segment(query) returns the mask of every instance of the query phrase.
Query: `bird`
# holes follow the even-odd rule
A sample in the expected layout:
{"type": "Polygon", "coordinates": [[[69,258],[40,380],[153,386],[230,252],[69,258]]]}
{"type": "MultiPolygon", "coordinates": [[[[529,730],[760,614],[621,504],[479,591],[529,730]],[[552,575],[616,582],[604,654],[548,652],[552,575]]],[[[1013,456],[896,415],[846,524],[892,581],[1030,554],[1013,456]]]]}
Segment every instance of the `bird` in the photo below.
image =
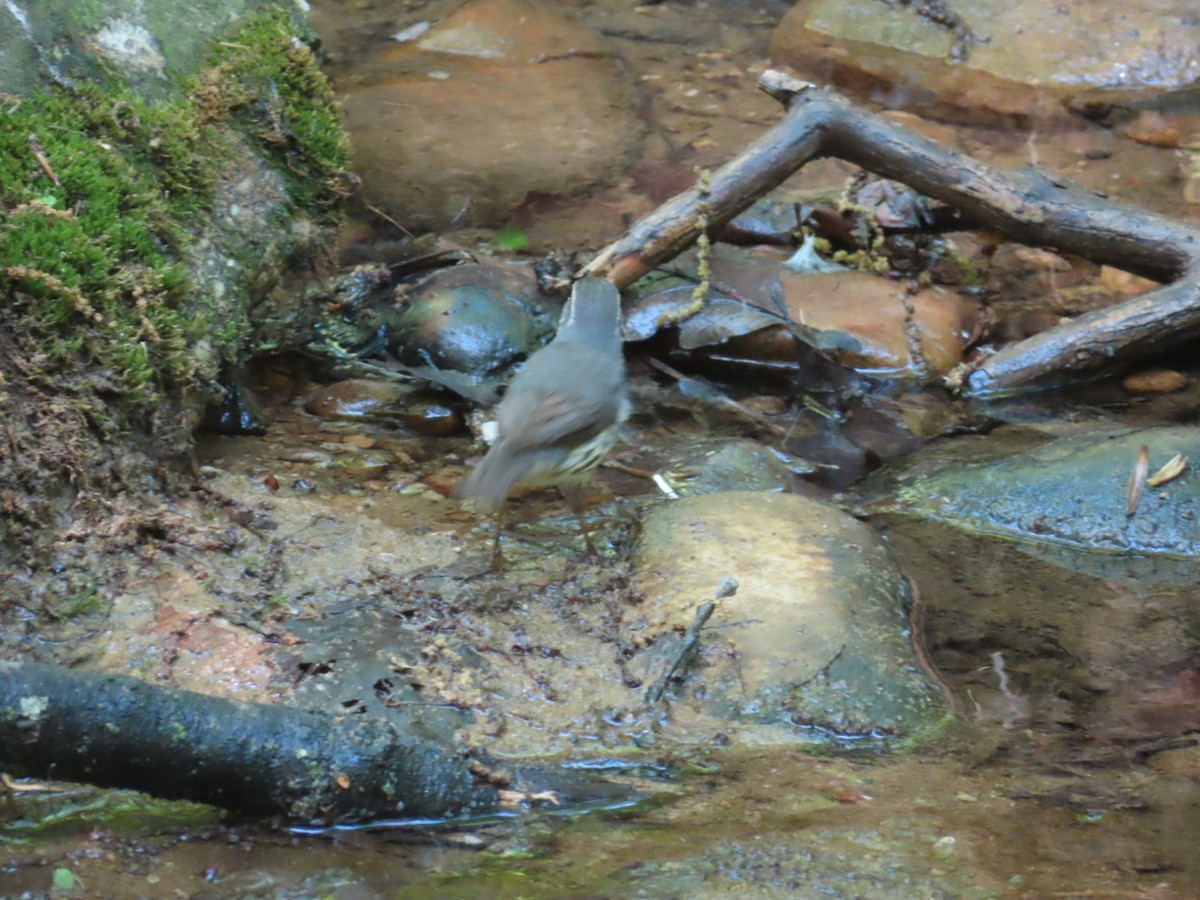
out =
{"type": "Polygon", "coordinates": [[[614,445],[631,410],[621,335],[620,291],[609,281],[595,277],[586,277],[576,282],[560,317],[554,339],[529,357],[512,381],[496,409],[496,438],[481,461],[457,487],[455,497],[474,499],[477,510],[498,514],[492,556],[493,569],[503,561],[500,545],[501,515],[505,501],[518,485],[557,486],[579,520],[588,552],[596,553],[582,515],[587,496],[583,486],[614,445]]]}

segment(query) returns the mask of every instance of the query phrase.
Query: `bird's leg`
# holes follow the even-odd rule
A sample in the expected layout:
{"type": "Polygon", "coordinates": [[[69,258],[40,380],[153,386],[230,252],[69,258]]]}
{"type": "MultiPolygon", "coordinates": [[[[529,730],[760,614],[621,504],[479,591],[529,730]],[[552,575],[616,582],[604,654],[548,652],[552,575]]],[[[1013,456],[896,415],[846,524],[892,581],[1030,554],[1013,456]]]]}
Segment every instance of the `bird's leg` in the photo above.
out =
{"type": "Polygon", "coordinates": [[[563,484],[559,486],[559,491],[574,513],[584,540],[588,555],[594,557],[598,555],[590,534],[584,513],[588,504],[589,492],[585,485],[573,484],[563,484]]]}
{"type": "Polygon", "coordinates": [[[495,514],[494,524],[495,524],[493,544],[490,565],[490,569],[494,572],[499,570],[503,567],[504,561],[501,543],[501,535],[503,527],[504,513],[504,506],[502,505],[495,514]]]}

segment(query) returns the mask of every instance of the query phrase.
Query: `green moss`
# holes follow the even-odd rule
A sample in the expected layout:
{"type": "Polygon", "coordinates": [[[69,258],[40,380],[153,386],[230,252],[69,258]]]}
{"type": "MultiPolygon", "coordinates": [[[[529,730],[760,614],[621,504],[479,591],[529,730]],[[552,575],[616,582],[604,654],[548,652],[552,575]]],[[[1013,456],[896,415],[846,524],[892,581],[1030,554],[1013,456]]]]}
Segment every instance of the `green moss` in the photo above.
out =
{"type": "Polygon", "coordinates": [[[47,602],[44,607],[50,616],[57,621],[67,621],[86,615],[108,611],[110,604],[100,594],[93,584],[69,595],[59,603],[53,603],[47,602]]]}
{"type": "Polygon", "coordinates": [[[334,220],[350,156],[330,89],[307,46],[295,39],[292,18],[279,13],[250,17],[218,46],[210,65],[187,82],[184,96],[172,102],[149,103],[115,82],[16,98],[4,96],[0,127],[0,287],[5,325],[19,331],[36,347],[34,378],[61,385],[63,371],[89,372],[91,384],[129,404],[146,405],[191,391],[199,379],[213,377],[216,363],[237,359],[249,332],[243,298],[229,315],[209,309],[189,281],[183,261],[188,239],[206,225],[215,186],[239,130],[288,181],[292,210],[316,208],[318,217],[334,220]],[[201,342],[216,345],[205,362],[195,360],[191,349],[201,342]]]}
{"type": "Polygon", "coordinates": [[[220,46],[211,66],[198,81],[197,97],[211,116],[229,117],[242,132],[259,143],[265,156],[287,177],[293,202],[303,207],[332,206],[346,194],[346,172],[350,164],[350,146],[340,122],[332,87],[317,65],[311,49],[297,38],[295,23],[290,15],[282,11],[250,18],[220,46]]]}
{"type": "Polygon", "coordinates": [[[186,336],[174,312],[183,296],[185,279],[171,252],[183,237],[176,222],[197,208],[205,186],[204,168],[196,156],[202,127],[186,108],[168,114],[130,97],[92,87],[71,95],[60,91],[23,99],[0,120],[0,277],[0,288],[48,359],[49,368],[70,360],[96,365],[116,375],[118,388],[140,397],[156,377],[179,379],[187,375],[186,336]]]}

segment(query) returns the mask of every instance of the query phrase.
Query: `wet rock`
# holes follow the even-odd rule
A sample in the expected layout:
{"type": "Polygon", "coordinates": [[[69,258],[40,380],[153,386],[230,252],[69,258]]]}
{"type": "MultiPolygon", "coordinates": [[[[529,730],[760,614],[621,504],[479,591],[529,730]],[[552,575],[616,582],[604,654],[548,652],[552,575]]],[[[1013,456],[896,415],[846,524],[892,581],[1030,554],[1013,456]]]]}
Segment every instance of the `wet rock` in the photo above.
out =
{"type": "Polygon", "coordinates": [[[413,391],[410,387],[399,383],[358,379],[350,379],[319,388],[309,395],[304,402],[304,409],[314,415],[328,419],[355,419],[381,416],[395,408],[396,404],[400,403],[413,391]]]}
{"type": "Polygon", "coordinates": [[[519,358],[526,356],[554,331],[558,306],[540,294],[533,271],[529,267],[469,264],[438,272],[411,289],[394,323],[391,351],[405,364],[461,372],[476,380],[499,373],[519,358]]]}
{"type": "MultiPolygon", "coordinates": [[[[819,331],[842,333],[851,337],[858,345],[833,354],[840,362],[867,373],[892,377],[933,376],[942,375],[959,362],[978,325],[974,310],[953,292],[929,287],[911,294],[905,286],[861,271],[781,278],[791,318],[819,331]]],[[[760,351],[772,358],[794,351],[790,335],[779,329],[746,338],[748,352],[760,351]]]]}
{"type": "Polygon", "coordinates": [[[750,440],[732,440],[715,438],[688,441],[683,449],[671,455],[661,468],[667,481],[674,490],[683,495],[707,494],[734,490],[780,492],[790,490],[793,482],[792,469],[788,461],[769,448],[750,440]]]}
{"type": "MultiPolygon", "coordinates": [[[[818,225],[826,220],[825,213],[834,211],[842,189],[841,185],[803,191],[777,189],[759,199],[723,226],[720,237],[723,242],[741,245],[769,244],[791,246],[797,243],[796,236],[803,225],[818,225]]],[[[826,238],[831,235],[822,233],[826,238]]]]}
{"type": "MultiPolygon", "coordinates": [[[[805,275],[784,267],[778,258],[716,245],[711,262],[713,283],[730,292],[733,297],[714,296],[702,311],[678,324],[678,345],[685,350],[711,350],[723,361],[744,361],[778,365],[796,362],[795,338],[778,316],[772,295],[781,295],[793,322],[802,324],[815,344],[840,363],[874,376],[922,380],[939,376],[957,365],[980,325],[974,308],[955,293],[935,287],[912,291],[905,285],[863,272],[847,271],[805,275]]],[[[625,329],[628,339],[647,338],[691,303],[693,284],[685,279],[655,282],[629,306],[625,329]]],[[[685,259],[680,266],[685,272],[691,263],[685,259]]]]}
{"type": "Polygon", "coordinates": [[[345,121],[356,148],[356,168],[372,201],[410,226],[441,231],[453,224],[501,226],[529,194],[573,195],[616,178],[640,142],[643,126],[634,113],[633,90],[615,58],[606,58],[600,42],[562,17],[553,6],[517,0],[479,0],[466,4],[413,41],[397,44],[334,76],[344,94],[345,121]]]}
{"type": "MultiPolygon", "coordinates": [[[[953,897],[970,900],[1002,896],[1012,889],[999,878],[970,864],[975,852],[957,851],[966,861],[956,859],[957,841],[953,836],[939,835],[923,815],[889,817],[873,828],[851,829],[814,828],[806,831],[802,847],[774,834],[716,842],[695,856],[672,861],[671,865],[632,866],[627,891],[630,896],[791,897],[811,896],[852,897],[861,900],[889,900],[896,897],[953,897]]],[[[782,799],[773,796],[772,805],[782,799]]]]}
{"type": "Polygon", "coordinates": [[[334,465],[334,455],[318,449],[301,447],[285,450],[279,454],[279,458],[284,461],[298,463],[318,468],[328,468],[334,465]]]}
{"type": "Polygon", "coordinates": [[[948,523],[969,531],[1037,544],[1111,553],[1186,558],[1200,555],[1200,481],[1190,471],[1158,487],[1147,487],[1134,515],[1127,515],[1127,485],[1142,446],[1149,448],[1150,472],[1154,472],[1176,454],[1195,460],[1200,441],[1200,428],[1173,426],[1066,437],[1001,460],[974,464],[950,460],[934,466],[922,474],[897,477],[896,496],[902,512],[948,523]]]}
{"type": "Polygon", "coordinates": [[[270,421],[253,391],[244,385],[242,375],[238,374],[221,382],[223,394],[219,401],[208,406],[200,426],[204,430],[214,433],[227,435],[244,434],[262,435],[266,433],[270,421]]]}
{"type": "Polygon", "coordinates": [[[379,477],[395,464],[396,460],[392,454],[384,450],[371,450],[354,453],[343,457],[337,461],[335,468],[348,475],[355,477],[379,477]]]}
{"type": "Polygon", "coordinates": [[[733,577],[740,583],[735,595],[719,601],[702,637],[702,660],[675,701],[733,721],[781,725],[798,737],[912,735],[933,724],[941,705],[920,672],[906,633],[903,582],[887,547],[867,527],[835,509],[797,495],[727,492],[691,497],[657,507],[647,517],[635,552],[636,584],[644,596],[642,641],[653,642],[651,653],[657,665],[664,666],[680,651],[681,633],[724,578],[733,577]]]}
{"type": "Polygon", "coordinates": [[[444,392],[419,389],[409,394],[404,404],[392,413],[392,417],[412,433],[430,436],[444,436],[466,432],[466,419],[460,406],[448,398],[444,392]]]}
{"type": "MultiPolygon", "coordinates": [[[[309,413],[327,419],[367,420],[391,422],[403,425],[407,431],[417,434],[443,436],[465,431],[465,418],[459,404],[445,392],[401,383],[360,379],[350,379],[318,388],[306,398],[304,406],[309,413]]],[[[346,440],[362,449],[369,449],[374,443],[373,439],[361,435],[346,440]]]]}
{"type": "Polygon", "coordinates": [[[1180,775],[1200,784],[1200,746],[1193,745],[1171,749],[1153,756],[1149,761],[1149,765],[1157,771],[1175,775],[1180,775]]]}
{"type": "Polygon", "coordinates": [[[1200,41],[1200,25],[1189,4],[1174,0],[1152,0],[1134,5],[1078,4],[1056,7],[1050,14],[1039,0],[983,0],[960,10],[965,26],[983,41],[973,42],[904,3],[882,8],[872,0],[809,0],[794,5],[774,33],[772,55],[774,62],[791,66],[804,76],[887,106],[912,109],[939,118],[972,123],[1028,125],[1035,116],[1043,125],[1056,114],[1065,119],[1062,103],[1089,112],[1124,104],[1137,105],[1139,92],[1157,97],[1186,90],[1200,74],[1195,48],[1200,41]],[[957,48],[963,59],[953,60],[957,48]]]}

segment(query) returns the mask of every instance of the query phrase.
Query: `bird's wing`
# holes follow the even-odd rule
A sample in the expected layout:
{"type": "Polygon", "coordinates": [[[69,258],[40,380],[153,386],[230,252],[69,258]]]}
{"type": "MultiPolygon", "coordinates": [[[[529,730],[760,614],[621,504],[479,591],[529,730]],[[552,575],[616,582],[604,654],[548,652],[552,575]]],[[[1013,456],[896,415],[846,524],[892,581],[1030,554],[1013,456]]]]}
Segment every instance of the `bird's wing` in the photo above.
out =
{"type": "Polygon", "coordinates": [[[514,452],[532,447],[546,447],[583,442],[614,423],[616,416],[617,399],[610,394],[605,394],[601,403],[581,404],[579,398],[551,392],[532,397],[526,396],[507,406],[502,403],[498,413],[499,434],[509,443],[514,452]]]}

